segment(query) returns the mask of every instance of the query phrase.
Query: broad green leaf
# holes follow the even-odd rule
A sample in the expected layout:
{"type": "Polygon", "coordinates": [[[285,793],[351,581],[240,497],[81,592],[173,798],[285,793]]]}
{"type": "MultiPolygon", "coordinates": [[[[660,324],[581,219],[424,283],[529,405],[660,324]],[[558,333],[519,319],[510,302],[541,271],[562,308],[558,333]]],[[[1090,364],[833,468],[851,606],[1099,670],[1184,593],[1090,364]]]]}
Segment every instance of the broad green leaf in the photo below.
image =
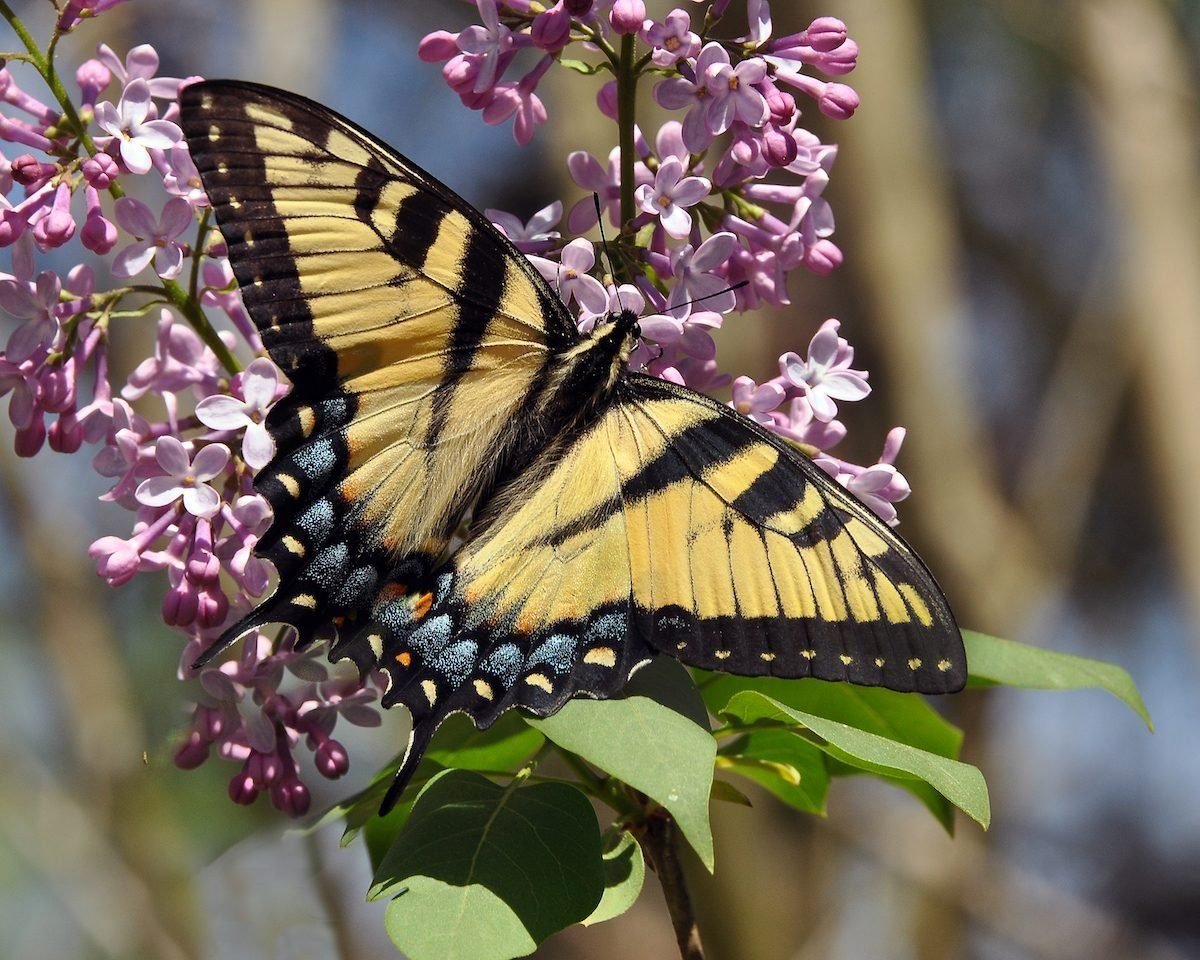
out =
{"type": "Polygon", "coordinates": [[[824,815],[829,776],[824,751],[810,740],[786,729],[764,729],[750,732],[721,747],[717,761],[717,769],[724,769],[756,782],[786,803],[802,811],[824,815]]]}
{"type": "MultiPolygon", "coordinates": [[[[741,791],[727,781],[715,778],[709,795],[711,800],[724,802],[746,807],[753,807],[752,801],[741,791]]],[[[718,764],[721,762],[718,757],[718,764]]]]}
{"type": "Polygon", "coordinates": [[[713,845],[708,808],[716,746],[708,728],[706,711],[685,670],[676,663],[661,658],[634,675],[621,699],[604,701],[580,699],[569,701],[555,716],[527,721],[557,745],[579,756],[657,801],[672,814],[680,830],[709,870],[713,870],[713,845]]]}
{"type": "Polygon", "coordinates": [[[769,677],[748,678],[722,674],[699,674],[701,694],[713,714],[721,714],[736,693],[749,690],[758,692],[779,703],[807,713],[833,720],[946,757],[957,758],[962,740],[962,732],[947,721],[919,694],[902,693],[878,687],[867,687],[843,683],[833,683],[812,679],[788,679],[769,677]]]}
{"type": "Polygon", "coordinates": [[[627,831],[611,827],[603,835],[603,850],[605,887],[600,902],[590,916],[582,921],[583,925],[588,926],[614,918],[626,912],[636,902],[643,885],[645,873],[644,858],[638,841],[627,831]]]}
{"type": "Polygon", "coordinates": [[[517,709],[504,713],[490,728],[479,730],[465,714],[452,715],[442,724],[426,754],[427,758],[445,767],[485,771],[515,772],[517,766],[535,754],[544,742],[544,737],[527,725],[517,709]]]}
{"type": "Polygon", "coordinates": [[[788,707],[757,691],[744,691],[735,695],[726,708],[725,713],[747,723],[767,721],[804,727],[822,739],[820,746],[833,757],[855,766],[896,777],[909,777],[924,781],[986,828],[991,817],[986,784],[982,775],[975,767],[831,720],[788,707]]]}
{"type": "Polygon", "coordinates": [[[1061,689],[1098,688],[1108,691],[1128,705],[1152,731],[1153,723],[1145,705],[1130,675],[1118,666],[1091,659],[1034,647],[972,631],[964,630],[962,634],[966,646],[969,676],[973,685],[1001,685],[1039,689],[1061,689]]]}
{"type": "Polygon", "coordinates": [[[504,960],[529,954],[549,935],[590,915],[601,899],[604,883],[600,836],[594,812],[587,798],[572,786],[556,783],[498,785],[473,772],[453,770],[438,774],[422,789],[405,824],[377,872],[369,896],[373,899],[396,893],[386,912],[385,923],[390,939],[411,960],[504,960]]]}

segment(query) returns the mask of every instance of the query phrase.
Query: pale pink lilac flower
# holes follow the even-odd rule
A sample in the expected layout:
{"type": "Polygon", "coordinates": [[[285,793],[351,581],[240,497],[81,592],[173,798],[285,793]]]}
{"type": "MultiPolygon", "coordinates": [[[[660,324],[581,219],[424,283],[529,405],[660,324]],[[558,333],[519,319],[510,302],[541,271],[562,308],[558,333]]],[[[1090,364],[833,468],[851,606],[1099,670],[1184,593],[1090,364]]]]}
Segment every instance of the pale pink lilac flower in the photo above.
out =
{"type": "Polygon", "coordinates": [[[167,200],[160,216],[156,218],[151,210],[140,200],[126,195],[115,202],[115,216],[122,228],[140,239],[121,250],[114,259],[113,272],[115,276],[130,277],[142,272],[153,261],[155,272],[164,279],[174,279],[182,273],[186,245],[175,242],[194,222],[192,208],[183,197],[173,197],[167,200]]]}
{"type": "Polygon", "coordinates": [[[473,86],[474,92],[481,93],[493,86],[496,81],[500,57],[512,48],[513,42],[511,31],[499,21],[497,0],[477,0],[477,8],[483,24],[467,27],[457,36],[457,46],[465,53],[475,56],[478,62],[478,71],[473,86]]]}
{"type": "Polygon", "coordinates": [[[10,335],[4,355],[10,362],[19,365],[56,340],[60,329],[57,314],[60,304],[61,280],[54,272],[44,270],[33,284],[12,279],[0,280],[0,307],[13,317],[24,322],[10,335]]]}
{"type": "Polygon", "coordinates": [[[224,444],[216,443],[206,445],[197,452],[194,458],[190,457],[184,444],[173,435],[158,437],[155,448],[155,457],[165,476],[151,477],[140,484],[134,494],[138,502],[151,507],[167,506],[182,498],[185,509],[194,516],[201,518],[211,517],[220,510],[221,497],[208,482],[221,474],[229,462],[230,451],[224,444]]]}
{"type": "Polygon", "coordinates": [[[275,399],[280,383],[281,373],[269,358],[258,358],[247,367],[233,390],[241,396],[219,394],[206,397],[197,404],[196,415],[201,422],[212,429],[224,431],[245,430],[242,443],[242,460],[256,471],[267,465],[274,454],[274,443],[266,427],[266,416],[275,399]]]}
{"type": "Polygon", "coordinates": [[[783,403],[786,397],[786,391],[779,384],[771,381],[758,386],[751,377],[742,376],[733,380],[731,406],[741,414],[761,425],[769,425],[773,423],[772,412],[783,403]]]}
{"type": "Polygon", "coordinates": [[[735,120],[757,127],[765,123],[769,113],[765,98],[754,86],[766,77],[766,63],[760,58],[753,58],[739,62],[736,67],[732,66],[724,49],[720,48],[720,55],[714,54],[712,61],[701,77],[709,94],[706,110],[706,123],[713,134],[720,134],[729,129],[735,120]]]}
{"type": "Polygon", "coordinates": [[[781,374],[791,383],[802,390],[818,420],[831,421],[837,414],[836,401],[856,401],[865,398],[871,391],[864,371],[852,370],[853,350],[846,341],[838,335],[839,322],[831,318],[825,322],[810,341],[807,358],[803,360],[793,352],[780,357],[781,374]]]}
{"type": "Polygon", "coordinates": [[[655,87],[654,98],[660,105],[669,110],[687,110],[682,125],[684,142],[693,153],[705,150],[712,141],[715,131],[709,123],[708,108],[711,101],[711,93],[708,88],[707,75],[714,66],[727,65],[730,61],[727,53],[719,43],[709,42],[701,49],[690,76],[668,77],[655,87]]]}
{"type": "Polygon", "coordinates": [[[729,232],[719,232],[707,238],[694,251],[691,244],[686,244],[673,250],[670,257],[670,267],[674,282],[667,303],[667,312],[680,319],[686,319],[695,301],[703,301],[704,309],[721,313],[731,310],[735,302],[734,292],[730,290],[728,281],[714,272],[726,264],[737,246],[737,237],[729,232]]]}
{"type": "Polygon", "coordinates": [[[182,138],[182,132],[177,125],[167,120],[148,119],[153,111],[150,87],[146,80],[138,78],[130,82],[123,92],[117,105],[105,100],[95,107],[96,124],[110,136],[96,139],[98,144],[115,143],[125,165],[131,173],[142,174],[149,172],[153,164],[150,150],[168,150],[182,138]]]}
{"type": "Polygon", "coordinates": [[[582,309],[593,314],[603,313],[607,309],[608,297],[604,286],[589,273],[595,265],[595,252],[591,242],[579,237],[565,246],[558,262],[531,255],[530,260],[547,280],[554,283],[563,302],[568,304],[573,300],[577,301],[582,309]]]}
{"type": "Polygon", "coordinates": [[[676,9],[669,12],[662,21],[647,21],[640,35],[645,43],[653,48],[651,58],[656,65],[663,68],[671,67],[680,60],[694,57],[699,53],[701,46],[700,37],[690,29],[690,16],[685,10],[676,9]]]}
{"type": "Polygon", "coordinates": [[[638,207],[643,211],[658,217],[664,230],[674,238],[687,237],[692,225],[692,218],[687,208],[695,205],[708,195],[711,185],[710,181],[703,177],[685,176],[684,164],[674,156],[662,163],[656,172],[653,185],[644,185],[638,188],[635,196],[638,207]]]}
{"type": "Polygon", "coordinates": [[[563,205],[561,201],[556,201],[534,213],[527,222],[522,222],[517,216],[501,210],[489,208],[484,211],[489,220],[522,252],[531,253],[543,252],[553,247],[561,237],[561,233],[553,228],[559,223],[563,214],[563,205]]]}

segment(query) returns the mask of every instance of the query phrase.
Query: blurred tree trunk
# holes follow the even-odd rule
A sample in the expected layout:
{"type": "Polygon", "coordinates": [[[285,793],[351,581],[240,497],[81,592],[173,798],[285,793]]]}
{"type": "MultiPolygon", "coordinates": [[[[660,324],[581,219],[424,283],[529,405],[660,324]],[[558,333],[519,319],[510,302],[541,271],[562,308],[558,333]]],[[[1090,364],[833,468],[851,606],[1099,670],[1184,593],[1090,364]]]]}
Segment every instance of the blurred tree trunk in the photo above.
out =
{"type": "Polygon", "coordinates": [[[1076,0],[1074,8],[1080,59],[1088,89],[1095,92],[1094,120],[1101,159],[1107,172],[1119,248],[1119,308],[1125,329],[1125,347],[1133,363],[1142,411],[1143,442],[1162,505],[1163,525],[1193,617],[1200,624],[1200,514],[1193,485],[1200,472],[1200,309],[1200,134],[1193,67],[1170,5],[1154,0],[1076,0]]]}

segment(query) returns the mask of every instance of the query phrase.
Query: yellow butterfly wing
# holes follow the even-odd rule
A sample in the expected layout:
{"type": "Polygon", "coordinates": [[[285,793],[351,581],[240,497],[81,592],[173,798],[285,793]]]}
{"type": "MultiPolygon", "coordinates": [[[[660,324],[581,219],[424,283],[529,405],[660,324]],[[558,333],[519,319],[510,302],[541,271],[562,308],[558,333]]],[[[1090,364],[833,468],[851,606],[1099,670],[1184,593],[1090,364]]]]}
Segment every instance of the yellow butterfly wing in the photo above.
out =
{"type": "MultiPolygon", "coordinates": [[[[652,378],[626,374],[608,408],[598,418],[549,447],[482,512],[470,539],[431,582],[426,597],[379,608],[367,631],[391,682],[384,703],[404,703],[414,713],[414,743],[397,782],[402,785],[442,716],[464,710],[483,726],[514,705],[546,716],[573,694],[612,697],[638,665],[658,651],[692,665],[742,674],[817,678],[931,693],[955,692],[965,684],[966,662],[961,637],[945,598],[923,563],[877,516],[792,447],[712,399],[652,378]]],[[[343,647],[350,656],[364,641],[360,636],[343,647]]]]}
{"type": "Polygon", "coordinates": [[[209,196],[245,303],[271,356],[293,382],[292,393],[272,410],[267,423],[278,450],[255,484],[270,502],[276,518],[258,549],[277,566],[283,586],[273,598],[225,634],[214,650],[254,626],[278,620],[296,625],[304,641],[321,624],[359,610],[389,578],[412,579],[440,554],[462,512],[527,432],[519,417],[550,376],[555,356],[579,341],[567,311],[517,250],[461,198],[358,127],[322,106],[285,91],[239,82],[216,81],[194,84],[180,92],[181,125],[209,196]]]}

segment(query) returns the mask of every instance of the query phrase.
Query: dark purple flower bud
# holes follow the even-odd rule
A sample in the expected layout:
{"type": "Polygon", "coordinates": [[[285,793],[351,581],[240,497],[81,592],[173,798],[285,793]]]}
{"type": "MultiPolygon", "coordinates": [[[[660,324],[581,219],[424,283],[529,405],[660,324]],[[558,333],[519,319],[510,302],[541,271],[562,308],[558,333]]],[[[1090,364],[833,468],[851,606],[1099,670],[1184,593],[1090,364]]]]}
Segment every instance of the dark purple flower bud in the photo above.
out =
{"type": "Polygon", "coordinates": [[[304,816],[308,812],[311,802],[311,797],[307,787],[294,774],[272,785],[271,790],[271,798],[273,803],[277,808],[290,817],[297,818],[304,816]]]}
{"type": "Polygon", "coordinates": [[[833,119],[848,119],[856,111],[860,104],[860,99],[855,91],[847,85],[838,83],[828,83],[818,100],[818,106],[821,113],[833,119]]]}
{"type": "Polygon", "coordinates": [[[845,23],[839,19],[832,17],[819,17],[813,21],[803,33],[806,45],[819,52],[829,52],[842,45],[847,40],[847,29],[845,23]]]}
{"type": "Polygon", "coordinates": [[[261,787],[252,775],[247,771],[256,755],[252,755],[246,762],[241,772],[231,779],[228,789],[228,795],[233,802],[242,805],[252,804],[258,797],[261,787]]]}
{"type": "Polygon", "coordinates": [[[68,454],[77,452],[82,445],[84,438],[84,429],[72,412],[63,415],[50,426],[48,433],[48,440],[50,448],[56,452],[68,454]]]}
{"type": "Polygon", "coordinates": [[[105,218],[98,207],[94,210],[89,210],[81,234],[81,241],[84,247],[100,256],[104,256],[114,248],[118,241],[118,231],[114,224],[105,218]]]}
{"type": "Polygon", "coordinates": [[[192,730],[185,741],[180,745],[175,754],[173,760],[176,766],[184,770],[196,769],[208,759],[210,752],[210,741],[206,739],[196,730],[192,730]]]}
{"type": "Polygon", "coordinates": [[[223,623],[228,613],[229,605],[228,598],[215,584],[213,588],[204,590],[198,593],[196,623],[203,628],[215,628],[223,623]]]}
{"type": "Polygon", "coordinates": [[[564,8],[564,4],[561,0],[551,8],[537,15],[532,22],[531,37],[536,46],[548,52],[556,52],[565,47],[569,40],[572,15],[564,8]]]}
{"type": "Polygon", "coordinates": [[[615,0],[610,15],[610,21],[615,32],[621,35],[635,34],[641,30],[647,17],[646,7],[643,0],[615,0]]]}
{"type": "Polygon", "coordinates": [[[332,738],[327,738],[322,741],[314,753],[314,762],[319,772],[328,779],[337,779],[346,773],[349,768],[349,757],[344,747],[336,740],[332,738]]]}
{"type": "Polygon", "coordinates": [[[172,626],[186,626],[195,623],[199,604],[199,596],[187,580],[183,578],[179,585],[169,590],[164,597],[161,609],[164,622],[172,626]]]}
{"type": "Polygon", "coordinates": [[[794,137],[785,131],[769,125],[762,136],[762,152],[772,166],[783,167],[795,161],[798,154],[798,147],[794,137]]]}
{"type": "Polygon", "coordinates": [[[584,17],[591,11],[593,4],[593,0],[563,0],[563,5],[567,12],[572,16],[578,18],[584,17]]]}
{"type": "Polygon", "coordinates": [[[82,166],[82,171],[87,184],[99,190],[106,189],[119,174],[119,166],[113,157],[105,153],[99,153],[85,161],[82,166]]]}
{"type": "Polygon", "coordinates": [[[424,62],[439,62],[447,60],[455,56],[460,52],[457,43],[457,34],[442,30],[438,30],[431,33],[422,38],[418,46],[418,55],[424,62]]]}
{"type": "Polygon", "coordinates": [[[41,390],[39,398],[43,409],[56,413],[66,412],[74,407],[76,397],[75,366],[72,361],[68,361],[58,368],[43,368],[41,379],[41,390]]]}
{"type": "Polygon", "coordinates": [[[794,115],[796,108],[795,98],[788,93],[779,89],[776,85],[767,80],[760,87],[765,97],[771,116],[771,121],[780,124],[786,124],[794,115]]]}
{"type": "Polygon", "coordinates": [[[41,162],[31,154],[23,154],[13,159],[10,169],[13,179],[25,187],[39,185],[57,172],[58,168],[54,164],[41,162]]]}

